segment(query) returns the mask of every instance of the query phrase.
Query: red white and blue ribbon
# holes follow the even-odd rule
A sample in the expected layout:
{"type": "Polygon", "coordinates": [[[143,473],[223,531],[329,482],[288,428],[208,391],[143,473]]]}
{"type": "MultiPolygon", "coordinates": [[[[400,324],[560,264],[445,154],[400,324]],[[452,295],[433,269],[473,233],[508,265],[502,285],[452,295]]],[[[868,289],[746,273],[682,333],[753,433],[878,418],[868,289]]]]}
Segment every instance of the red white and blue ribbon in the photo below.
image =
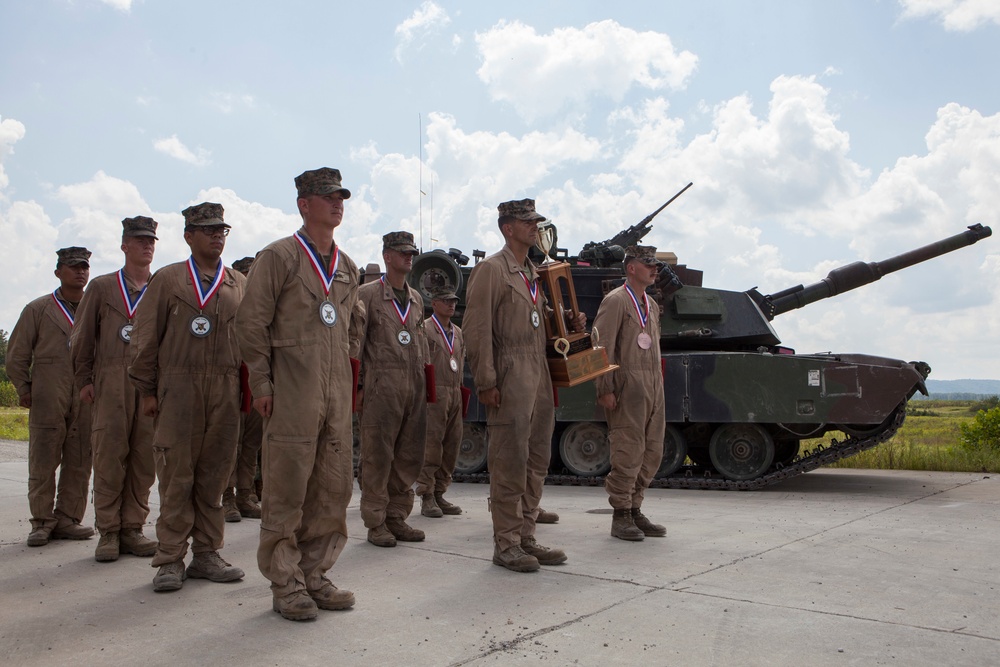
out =
{"type": "Polygon", "coordinates": [[[645,330],[649,311],[649,301],[648,296],[644,291],[643,293],[645,308],[645,313],[643,313],[640,307],[636,296],[633,290],[626,284],[625,287],[632,301],[641,324],[642,329],[645,330]]]}
{"type": "Polygon", "coordinates": [[[453,356],[454,338],[454,329],[450,338],[436,316],[436,314],[432,314],[431,317],[445,342],[450,355],[453,356]]]}
{"type": "Polygon", "coordinates": [[[68,321],[71,327],[74,325],[74,316],[57,296],[56,293],[59,290],[54,290],[52,294],[53,299],[65,317],[68,321]]]}
{"type": "Polygon", "coordinates": [[[326,273],[321,257],[315,249],[303,238],[298,231],[294,235],[297,240],[308,256],[315,271],[319,277],[323,287],[325,295],[329,295],[339,262],[340,251],[338,246],[334,245],[334,250],[329,274],[326,273]]]}
{"type": "Polygon", "coordinates": [[[203,289],[193,257],[192,255],[187,262],[189,273],[194,286],[197,301],[200,309],[204,309],[206,304],[219,289],[223,281],[224,273],[223,263],[220,257],[216,272],[207,290],[203,289]]]}
{"type": "Polygon", "coordinates": [[[524,271],[520,272],[520,273],[527,287],[532,300],[533,304],[537,305],[538,285],[537,280],[533,281],[529,281],[524,271]]]}
{"type": "MultiPolygon", "coordinates": [[[[406,326],[406,322],[410,309],[411,303],[409,299],[407,299],[406,306],[405,310],[401,309],[399,305],[394,298],[392,302],[395,309],[400,320],[404,327],[406,326]]],[[[385,284],[385,278],[383,275],[380,279],[383,284],[385,284]]]]}
{"type": "Polygon", "coordinates": [[[129,296],[129,292],[125,280],[124,269],[120,269],[117,273],[118,285],[129,320],[132,320],[138,306],[144,295],[146,288],[145,284],[133,301],[129,296]]]}

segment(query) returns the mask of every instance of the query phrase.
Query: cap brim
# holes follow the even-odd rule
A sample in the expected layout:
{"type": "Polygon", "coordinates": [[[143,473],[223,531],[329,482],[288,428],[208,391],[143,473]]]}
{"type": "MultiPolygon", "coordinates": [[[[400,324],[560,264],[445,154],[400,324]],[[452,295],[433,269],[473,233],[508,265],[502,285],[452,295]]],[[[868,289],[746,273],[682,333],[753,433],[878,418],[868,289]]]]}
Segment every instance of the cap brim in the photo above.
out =
{"type": "Polygon", "coordinates": [[[90,266],[89,260],[74,259],[72,260],[64,260],[59,263],[70,266],[85,265],[90,266]]]}
{"type": "Polygon", "coordinates": [[[129,232],[125,233],[125,237],[150,237],[154,239],[154,240],[158,240],[158,238],[153,232],[145,231],[138,231],[136,232],[129,232]]]}

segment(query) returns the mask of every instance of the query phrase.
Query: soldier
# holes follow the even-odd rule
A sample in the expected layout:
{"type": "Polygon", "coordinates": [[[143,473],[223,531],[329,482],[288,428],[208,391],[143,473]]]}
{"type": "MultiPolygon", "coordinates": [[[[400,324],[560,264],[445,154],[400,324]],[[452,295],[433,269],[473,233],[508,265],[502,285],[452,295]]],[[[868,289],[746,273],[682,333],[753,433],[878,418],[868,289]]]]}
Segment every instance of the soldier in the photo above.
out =
{"type": "Polygon", "coordinates": [[[462,388],[465,347],[461,329],[452,323],[458,299],[452,287],[444,287],[433,290],[431,304],[433,311],[430,320],[423,321],[430,354],[430,359],[435,371],[435,385],[436,402],[427,405],[427,430],[425,442],[423,467],[417,480],[417,492],[422,498],[421,515],[434,518],[462,513],[462,508],[442,498],[451,483],[463,434],[462,388]]]}
{"type": "Polygon", "coordinates": [[[51,539],[88,539],[94,535],[94,529],[80,525],[85,512],[91,467],[90,406],[82,406],[74,386],[69,345],[76,311],[89,277],[91,252],[81,246],[58,249],[55,273],[61,284],[55,291],[32,301],[24,309],[10,336],[6,360],[7,374],[18,393],[20,406],[29,409],[28,501],[31,514],[31,529],[27,541],[28,546],[43,546],[51,539]],[[60,468],[57,487],[56,468],[60,468]]]}
{"type": "Polygon", "coordinates": [[[220,499],[235,461],[240,399],[240,355],[234,332],[236,312],[244,292],[245,278],[237,271],[227,270],[220,258],[231,226],[224,222],[224,210],[221,204],[206,202],[184,209],[184,238],[192,253],[188,260],[167,265],[151,277],[144,302],[137,310],[132,343],[135,350],[128,373],[140,394],[142,414],[155,420],[153,448],[159,487],[160,510],[156,525],[158,548],[151,565],[159,569],[153,580],[154,592],[179,590],[187,576],[225,583],[243,578],[245,572],[223,560],[217,551],[223,546],[224,520],[220,499]],[[184,562],[190,538],[193,558],[185,573],[184,562]]]}
{"type": "Polygon", "coordinates": [[[359,396],[361,407],[361,514],[368,531],[368,542],[381,547],[394,547],[397,541],[423,541],[425,533],[405,523],[413,507],[413,485],[419,474],[423,461],[426,430],[426,393],[425,364],[430,363],[423,326],[423,300],[418,292],[406,284],[405,279],[412,266],[412,259],[418,252],[411,232],[398,231],[384,235],[382,255],[386,268],[385,275],[378,281],[362,285],[357,295],[364,308],[361,366],[364,390],[359,396]]]}
{"type": "Polygon", "coordinates": [[[659,307],[645,292],[656,280],[659,266],[653,246],[632,246],[626,249],[625,264],[626,284],[609,292],[600,305],[594,324],[600,335],[600,342],[606,349],[609,362],[618,365],[618,369],[595,379],[598,403],[604,408],[608,425],[612,467],[605,480],[605,488],[614,511],[611,529],[611,536],[624,540],[637,541],[647,536],[664,537],[667,529],[651,522],[640,510],[645,491],[661,463],[665,426],[663,378],[659,350],[659,307]]]}
{"type": "MultiPolygon", "coordinates": [[[[250,409],[241,413],[236,462],[223,495],[223,508],[226,522],[239,522],[243,518],[261,519],[261,508],[254,488],[263,427],[262,417],[257,411],[250,409]]],[[[253,262],[253,257],[245,257],[233,263],[233,268],[246,277],[253,262]]]]}
{"type": "Polygon", "coordinates": [[[141,530],[149,513],[148,498],[155,475],[152,451],[153,420],[140,414],[138,393],[129,380],[127,367],[130,360],[130,341],[135,311],[144,295],[155,247],[157,222],[148,216],[123,219],[122,251],[125,255],[125,266],[117,272],[100,276],[92,280],[79,306],[71,351],[77,386],[83,403],[92,404],[92,443],[94,478],[93,501],[97,528],[102,535],[94,553],[99,562],[116,561],[120,552],[148,558],[156,552],[156,542],[145,537],[141,530]]]}
{"type": "Polygon", "coordinates": [[[264,418],[262,473],[268,487],[263,499],[258,566],[271,583],[274,610],[290,621],[316,618],[319,609],[346,609],[356,602],[351,592],[337,589],[326,576],[347,543],[346,512],[353,486],[352,458],[351,397],[354,382],[350,357],[357,357],[359,341],[351,319],[357,300],[359,272],[355,264],[334,242],[334,229],[341,224],[349,190],[341,186],[341,174],[337,169],[323,168],[305,172],[296,178],[297,206],[304,224],[294,235],[274,242],[258,253],[237,318],[237,335],[250,378],[254,406],[264,418]]]}
{"type": "MultiPolygon", "coordinates": [[[[539,292],[535,267],[527,258],[528,249],[537,242],[537,225],[546,219],[536,212],[533,199],[500,203],[498,225],[506,241],[502,250],[477,264],[470,275],[463,322],[468,356],[479,401],[487,407],[490,483],[490,502],[494,531],[494,563],[516,572],[537,571],[540,564],[555,565],[566,561],[565,552],[540,546],[534,537],[537,512],[550,459],[554,417],[553,389],[545,355],[546,333],[541,325],[544,296],[539,292]]],[[[573,322],[573,329],[582,329],[586,318],[581,312],[573,322]]]]}

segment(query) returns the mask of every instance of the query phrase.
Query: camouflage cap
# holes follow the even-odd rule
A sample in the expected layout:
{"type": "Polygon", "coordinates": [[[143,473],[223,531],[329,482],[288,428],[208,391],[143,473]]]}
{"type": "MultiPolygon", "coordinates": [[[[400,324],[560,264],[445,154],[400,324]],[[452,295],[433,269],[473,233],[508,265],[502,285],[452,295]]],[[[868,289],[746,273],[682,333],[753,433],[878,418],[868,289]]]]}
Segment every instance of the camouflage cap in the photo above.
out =
{"type": "Polygon", "coordinates": [[[89,260],[92,254],[90,251],[83,247],[74,247],[61,248],[56,251],[58,259],[57,266],[62,265],[72,265],[87,264],[89,267],[89,260]]]}
{"type": "Polygon", "coordinates": [[[232,267],[244,275],[247,275],[249,271],[254,260],[254,256],[253,258],[248,256],[233,262],[232,267]]]}
{"type": "Polygon", "coordinates": [[[430,295],[432,300],[436,300],[447,301],[451,300],[458,301],[459,297],[456,295],[454,287],[450,285],[441,285],[430,288],[430,295]]]}
{"type": "Polygon", "coordinates": [[[660,262],[656,257],[656,247],[652,246],[630,246],[625,249],[625,260],[635,260],[647,265],[655,265],[660,262]]]}
{"type": "Polygon", "coordinates": [[[130,237],[141,237],[139,236],[151,237],[155,240],[158,240],[155,234],[158,226],[158,222],[151,218],[143,216],[135,216],[137,217],[126,218],[122,220],[123,232],[123,236],[130,237]]]}
{"type": "Polygon", "coordinates": [[[350,191],[342,186],[341,172],[337,169],[324,167],[318,169],[305,171],[294,179],[298,197],[306,197],[312,195],[325,195],[340,192],[345,200],[351,197],[350,191]]]}
{"type": "Polygon", "coordinates": [[[217,203],[203,202],[203,203],[191,206],[182,211],[185,221],[185,227],[215,227],[219,226],[230,227],[230,225],[224,222],[224,209],[222,205],[217,203]]]}
{"type": "Polygon", "coordinates": [[[504,202],[498,205],[499,217],[512,217],[520,220],[540,222],[545,221],[545,217],[536,212],[535,207],[535,200],[531,199],[523,199],[504,202]]]}
{"type": "Polygon", "coordinates": [[[396,231],[388,233],[383,236],[383,252],[387,250],[392,250],[415,255],[420,253],[414,243],[414,237],[412,233],[404,231],[396,231]]]}

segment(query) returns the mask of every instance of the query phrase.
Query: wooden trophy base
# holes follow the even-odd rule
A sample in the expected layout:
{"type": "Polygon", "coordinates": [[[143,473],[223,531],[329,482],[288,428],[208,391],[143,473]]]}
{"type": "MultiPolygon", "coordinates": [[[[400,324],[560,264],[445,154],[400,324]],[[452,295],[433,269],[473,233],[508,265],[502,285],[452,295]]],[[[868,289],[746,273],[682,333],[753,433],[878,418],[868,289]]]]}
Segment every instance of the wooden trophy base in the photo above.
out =
{"type": "Polygon", "coordinates": [[[569,355],[565,358],[560,356],[547,358],[553,386],[558,387],[572,387],[616,370],[619,366],[609,364],[605,347],[598,347],[574,354],[569,355]]]}

